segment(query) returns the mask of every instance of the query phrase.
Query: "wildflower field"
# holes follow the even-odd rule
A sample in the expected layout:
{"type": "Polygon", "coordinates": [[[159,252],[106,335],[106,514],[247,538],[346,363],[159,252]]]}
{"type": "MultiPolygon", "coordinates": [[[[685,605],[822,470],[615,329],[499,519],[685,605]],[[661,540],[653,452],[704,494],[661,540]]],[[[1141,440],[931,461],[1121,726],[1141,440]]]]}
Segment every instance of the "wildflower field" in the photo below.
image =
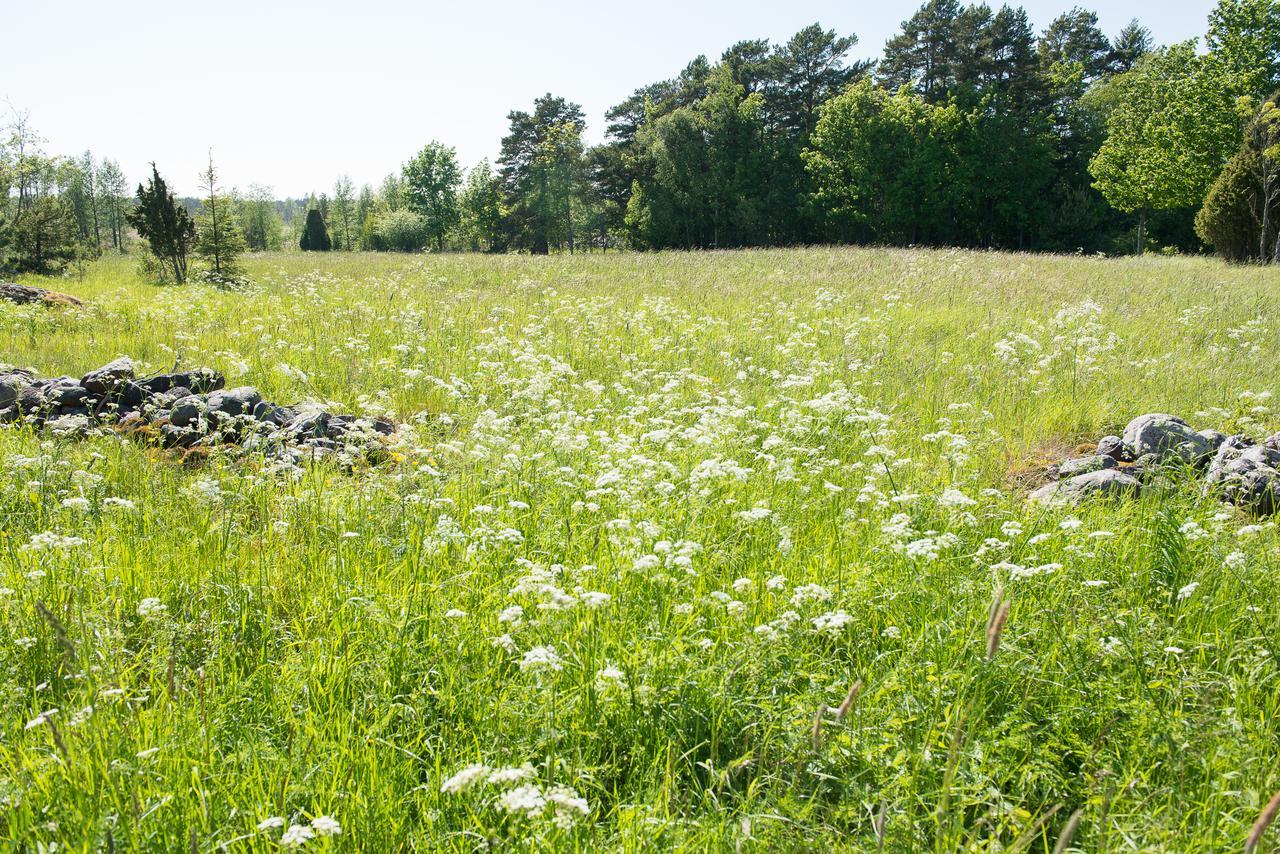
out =
{"type": "Polygon", "coordinates": [[[339,411],[389,417],[401,425],[383,457],[287,466],[229,448],[185,456],[110,433],[81,441],[10,424],[0,434],[0,848],[28,850],[661,850],[1239,850],[1280,781],[1280,530],[1220,503],[1192,479],[1132,498],[1050,508],[1025,502],[1046,466],[1147,412],[1172,412],[1202,427],[1263,437],[1280,431],[1280,273],[1196,258],[1096,259],[933,251],[813,250],[559,257],[261,255],[249,261],[249,290],[150,286],[124,261],[103,261],[66,280],[21,279],[84,298],[86,308],[0,305],[0,362],[74,377],[126,354],[155,371],[207,365],[277,401],[320,401],[339,411]]]}

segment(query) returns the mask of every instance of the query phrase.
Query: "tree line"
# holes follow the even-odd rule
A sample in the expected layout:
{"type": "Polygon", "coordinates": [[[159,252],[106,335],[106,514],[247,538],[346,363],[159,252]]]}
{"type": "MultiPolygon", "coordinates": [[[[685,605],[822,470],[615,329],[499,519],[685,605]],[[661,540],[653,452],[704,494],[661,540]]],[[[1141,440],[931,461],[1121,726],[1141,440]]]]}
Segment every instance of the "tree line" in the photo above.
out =
{"type": "MultiPolygon", "coordinates": [[[[858,38],[812,24],[779,45],[762,38],[734,43],[714,62],[699,55],[674,77],[642,86],[607,112],[604,143],[585,144],[586,118],[580,105],[550,93],[511,113],[497,160],[463,169],[452,146],[432,140],[375,188],[340,176],[331,191],[281,203],[259,184],[243,194],[221,191],[211,162],[199,204],[184,206],[192,225],[191,244],[220,276],[225,253],[293,247],[317,251],[468,251],[544,253],[610,249],[690,249],[830,243],[937,245],[1030,250],[1117,253],[1159,248],[1200,252],[1208,246],[1233,261],[1280,259],[1280,0],[1220,0],[1209,17],[1205,39],[1157,48],[1137,20],[1108,37],[1092,11],[1073,7],[1038,33],[1021,7],[929,0],[901,25],[876,62],[849,59],[858,38]]],[[[8,266],[54,266],[82,253],[124,249],[127,224],[149,241],[137,214],[157,192],[158,172],[128,200],[118,166],[109,160],[48,158],[23,121],[17,123],[0,155],[0,249],[8,266]]]]}

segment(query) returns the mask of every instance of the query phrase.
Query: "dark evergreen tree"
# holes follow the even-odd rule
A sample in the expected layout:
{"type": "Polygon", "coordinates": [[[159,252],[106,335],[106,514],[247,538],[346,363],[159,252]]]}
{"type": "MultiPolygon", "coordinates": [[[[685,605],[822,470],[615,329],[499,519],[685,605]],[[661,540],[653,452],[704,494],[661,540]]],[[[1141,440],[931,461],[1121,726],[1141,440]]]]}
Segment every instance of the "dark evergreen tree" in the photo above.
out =
{"type": "Polygon", "coordinates": [[[188,258],[196,233],[195,224],[185,209],[168,189],[153,163],[153,174],[147,186],[139,185],[137,191],[138,205],[126,214],[127,220],[148,244],[153,255],[171,270],[177,283],[185,282],[187,277],[188,258]]]}
{"type": "Polygon", "coordinates": [[[1083,69],[1085,81],[1091,81],[1101,77],[1107,70],[1112,45],[1097,26],[1097,14],[1076,6],[1067,12],[1057,17],[1043,33],[1038,46],[1042,59],[1046,64],[1059,63],[1076,63],[1083,69]]]}
{"type": "Polygon", "coordinates": [[[879,65],[879,76],[886,86],[892,90],[905,86],[915,89],[928,101],[937,102],[945,98],[955,80],[958,57],[956,30],[960,9],[958,0],[930,0],[910,18],[903,22],[901,33],[889,40],[884,49],[884,56],[879,65]]]}
{"type": "MultiPolygon", "coordinates": [[[[856,36],[839,37],[834,30],[824,30],[816,23],[801,30],[785,44],[776,49],[769,63],[771,83],[765,99],[777,124],[806,139],[815,126],[818,106],[840,92],[849,81],[867,69],[865,65],[846,66],[844,60],[848,52],[857,42],[856,36]]],[[[753,91],[743,85],[746,95],[753,91]]]]}
{"type": "Polygon", "coordinates": [[[1141,25],[1135,18],[1125,26],[1113,41],[1107,58],[1107,71],[1112,74],[1119,74],[1131,70],[1139,59],[1151,51],[1152,42],[1149,30],[1141,25]]]}
{"type": "Polygon", "coordinates": [[[746,95],[765,90],[772,80],[771,57],[771,47],[768,39],[754,39],[737,42],[721,55],[721,62],[728,70],[734,82],[742,87],[746,95]]]}
{"type": "Polygon", "coordinates": [[[323,216],[318,208],[310,208],[307,212],[306,220],[299,244],[302,251],[331,251],[331,242],[323,216]]]}

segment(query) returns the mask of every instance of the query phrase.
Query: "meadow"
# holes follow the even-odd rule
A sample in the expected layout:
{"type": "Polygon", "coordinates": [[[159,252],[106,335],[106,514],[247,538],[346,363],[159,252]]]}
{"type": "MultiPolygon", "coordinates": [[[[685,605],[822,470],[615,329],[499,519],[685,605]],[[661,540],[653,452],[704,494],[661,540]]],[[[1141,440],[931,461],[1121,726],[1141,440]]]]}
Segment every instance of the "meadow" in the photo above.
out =
{"type": "Polygon", "coordinates": [[[15,426],[0,432],[0,847],[22,850],[514,850],[1187,851],[1239,849],[1280,781],[1280,535],[1273,520],[1249,518],[1184,483],[1131,500],[1043,508],[1024,501],[1046,466],[1147,412],[1173,412],[1199,427],[1264,436],[1280,431],[1280,272],[1197,258],[1086,258],[923,250],[812,249],[536,257],[276,254],[251,257],[248,290],[147,284],[128,260],[102,260],[65,279],[20,278],[84,298],[84,310],[0,305],[0,362],[76,376],[124,354],[158,370],[208,365],[278,401],[312,400],[403,424],[384,463],[288,467],[228,451],[191,459],[111,434],[78,442],[15,426]],[[989,637],[990,616],[1008,605],[1001,632],[989,637]]]}

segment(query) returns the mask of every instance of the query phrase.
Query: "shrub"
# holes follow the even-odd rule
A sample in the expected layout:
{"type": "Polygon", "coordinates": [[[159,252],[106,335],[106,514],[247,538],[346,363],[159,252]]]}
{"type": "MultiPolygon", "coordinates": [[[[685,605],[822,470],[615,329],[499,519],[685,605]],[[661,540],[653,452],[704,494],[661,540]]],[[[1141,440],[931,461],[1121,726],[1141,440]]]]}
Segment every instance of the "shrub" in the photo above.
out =
{"type": "Polygon", "coordinates": [[[1262,154],[1245,148],[1230,159],[1210,189],[1195,222],[1197,234],[1207,243],[1212,245],[1219,256],[1234,263],[1258,259],[1261,234],[1261,210],[1262,188],[1260,178],[1262,154]]]}
{"type": "Polygon", "coordinates": [[[380,213],[377,217],[374,228],[380,242],[386,249],[394,251],[411,252],[422,250],[428,238],[428,224],[424,217],[406,208],[380,213]]]}

